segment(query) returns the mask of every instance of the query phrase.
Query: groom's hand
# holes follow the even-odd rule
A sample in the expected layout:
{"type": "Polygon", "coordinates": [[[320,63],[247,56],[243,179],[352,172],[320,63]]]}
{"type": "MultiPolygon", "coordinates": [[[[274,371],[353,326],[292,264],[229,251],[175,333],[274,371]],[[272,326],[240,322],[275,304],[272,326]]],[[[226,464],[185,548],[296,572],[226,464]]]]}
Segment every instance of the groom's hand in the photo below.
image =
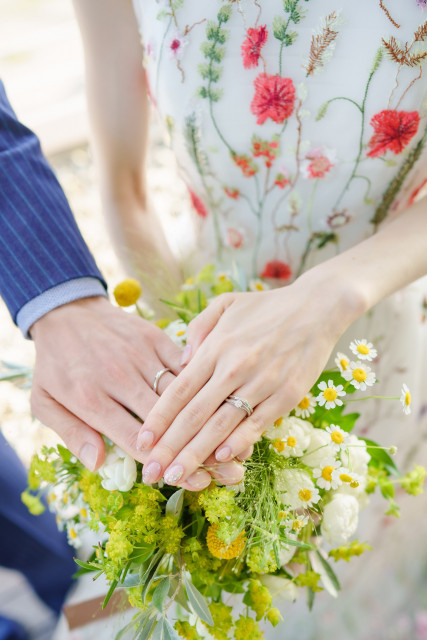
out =
{"type": "Polygon", "coordinates": [[[105,450],[101,432],[133,457],[141,459],[135,444],[140,424],[135,416],[143,420],[159,398],[152,388],[156,372],[166,367],[172,370],[161,377],[158,387],[158,393],[162,392],[180,371],[181,351],[157,326],[113,306],[105,298],[97,297],[79,300],[54,309],[34,323],[30,331],[36,345],[36,360],[31,401],[32,412],[42,423],[54,429],[73,453],[91,470],[97,469],[103,462],[105,450]]]}
{"type": "MultiPolygon", "coordinates": [[[[148,454],[137,450],[136,443],[140,423],[137,418],[144,420],[159,398],[152,388],[156,372],[167,367],[170,371],[161,376],[158,386],[158,395],[162,393],[181,370],[181,351],[157,326],[113,306],[103,297],[79,300],[54,309],[34,323],[30,331],[36,346],[36,360],[31,401],[34,416],[58,433],[68,447],[88,469],[95,470],[102,464],[105,453],[103,434],[134,458],[144,462],[148,454]]],[[[235,484],[242,479],[244,471],[242,465],[235,461],[220,465],[213,458],[204,461],[210,473],[199,468],[183,486],[190,490],[200,490],[209,484],[212,476],[224,484],[235,484]]]]}

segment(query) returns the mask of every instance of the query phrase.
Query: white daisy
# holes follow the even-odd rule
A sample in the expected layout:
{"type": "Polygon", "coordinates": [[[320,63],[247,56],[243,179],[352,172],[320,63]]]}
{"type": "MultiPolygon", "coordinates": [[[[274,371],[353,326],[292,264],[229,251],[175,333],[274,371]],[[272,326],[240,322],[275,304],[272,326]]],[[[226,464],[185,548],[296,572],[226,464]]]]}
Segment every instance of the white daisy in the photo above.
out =
{"type": "Polygon", "coordinates": [[[350,349],[359,359],[371,361],[377,357],[377,350],[374,348],[372,342],[367,342],[366,338],[361,340],[355,340],[350,343],[350,349]]]}
{"type": "Polygon", "coordinates": [[[262,291],[269,290],[270,286],[266,283],[260,279],[251,279],[249,283],[249,290],[252,291],[262,291]]]}
{"type": "Polygon", "coordinates": [[[348,369],[350,365],[350,361],[348,357],[344,354],[338,351],[335,359],[335,363],[339,369],[341,373],[342,373],[348,369]]]}
{"type": "Polygon", "coordinates": [[[376,381],[375,373],[365,364],[358,360],[357,362],[351,362],[349,368],[342,372],[342,376],[345,380],[350,382],[355,388],[364,391],[369,387],[374,385],[376,381]]]}
{"type": "Polygon", "coordinates": [[[325,380],[318,384],[318,388],[322,391],[317,397],[317,401],[320,406],[326,405],[325,406],[326,409],[332,409],[338,406],[343,405],[343,401],[339,398],[346,395],[345,391],[343,389],[343,385],[339,385],[335,386],[332,380],[329,380],[327,385],[325,380]]]}
{"type": "Polygon", "coordinates": [[[297,533],[303,528],[307,525],[309,519],[307,515],[297,515],[292,522],[292,524],[291,529],[296,533],[297,533]]]}
{"type": "Polygon", "coordinates": [[[333,479],[333,472],[341,467],[341,461],[332,458],[323,460],[321,467],[317,468],[313,470],[313,474],[314,478],[317,478],[317,486],[328,491],[332,488],[333,489],[337,489],[339,485],[336,480],[333,479]]]}
{"type": "Polygon", "coordinates": [[[294,469],[283,469],[276,477],[276,489],[283,492],[280,497],[283,504],[290,509],[297,509],[309,507],[317,503],[320,499],[319,491],[315,486],[309,474],[305,471],[294,469]]]}
{"type": "Polygon", "coordinates": [[[294,409],[296,417],[307,418],[314,413],[317,402],[313,395],[309,391],[294,409]]]}
{"type": "Polygon", "coordinates": [[[335,469],[332,473],[332,482],[336,485],[332,488],[336,488],[335,489],[344,484],[345,485],[355,489],[360,486],[360,479],[358,475],[345,467],[335,469]]]}
{"type": "Polygon", "coordinates": [[[409,389],[405,383],[402,384],[402,385],[400,401],[402,405],[403,409],[403,412],[408,416],[411,412],[411,393],[409,389]]]}
{"type": "Polygon", "coordinates": [[[181,347],[185,346],[187,334],[187,324],[181,320],[177,320],[170,323],[164,330],[166,334],[176,345],[181,347]]]}
{"type": "Polygon", "coordinates": [[[66,522],[66,528],[67,536],[69,544],[75,548],[79,548],[82,544],[82,540],[80,534],[84,526],[83,524],[71,522],[66,522]]]}
{"type": "Polygon", "coordinates": [[[347,445],[348,434],[341,429],[338,425],[331,424],[326,428],[326,432],[330,435],[331,440],[330,445],[337,452],[345,449],[347,445]]]}

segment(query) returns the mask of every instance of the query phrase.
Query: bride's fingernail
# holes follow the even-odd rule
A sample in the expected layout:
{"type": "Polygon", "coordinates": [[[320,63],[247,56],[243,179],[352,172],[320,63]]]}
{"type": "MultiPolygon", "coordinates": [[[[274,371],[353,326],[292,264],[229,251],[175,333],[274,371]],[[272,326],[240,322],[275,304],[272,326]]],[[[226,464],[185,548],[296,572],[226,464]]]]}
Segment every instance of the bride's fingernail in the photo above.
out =
{"type": "Polygon", "coordinates": [[[169,485],[174,485],[180,480],[184,473],[184,469],[182,465],[178,464],[173,466],[164,473],[164,478],[165,482],[169,485]]]}
{"type": "Polygon", "coordinates": [[[188,364],[189,360],[190,360],[192,348],[190,344],[186,345],[182,353],[181,364],[181,366],[188,364]]]}
{"type": "Polygon", "coordinates": [[[220,462],[225,462],[231,459],[232,455],[232,452],[230,447],[228,446],[224,446],[217,451],[215,455],[216,460],[220,462]]]}
{"type": "Polygon", "coordinates": [[[155,462],[149,462],[148,466],[144,466],[143,471],[143,475],[142,479],[145,484],[152,484],[160,478],[161,474],[161,467],[159,463],[155,462]]]}
{"type": "Polygon", "coordinates": [[[200,490],[206,488],[211,483],[211,478],[207,472],[202,470],[197,471],[187,478],[186,482],[195,490],[200,490]]]}
{"type": "Polygon", "coordinates": [[[136,447],[138,450],[142,450],[150,448],[153,443],[154,439],[154,433],[150,431],[143,431],[141,432],[140,432],[137,438],[136,447]]]}
{"type": "Polygon", "coordinates": [[[95,469],[98,455],[98,451],[95,446],[89,443],[85,443],[81,449],[79,455],[80,460],[86,468],[93,472],[95,469]]]}

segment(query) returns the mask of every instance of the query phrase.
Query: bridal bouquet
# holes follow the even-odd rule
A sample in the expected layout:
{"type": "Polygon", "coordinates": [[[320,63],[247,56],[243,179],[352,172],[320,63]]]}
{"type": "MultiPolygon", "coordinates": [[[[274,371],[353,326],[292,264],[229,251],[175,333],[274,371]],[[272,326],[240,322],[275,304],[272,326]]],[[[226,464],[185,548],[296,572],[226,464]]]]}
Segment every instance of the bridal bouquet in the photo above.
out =
{"type": "MultiPolygon", "coordinates": [[[[65,447],[45,448],[31,463],[28,488],[22,498],[34,514],[44,509],[39,496],[46,493],[49,507],[56,512],[59,527],[66,529],[70,543],[78,548],[83,533],[90,531],[97,542],[87,562],[76,560],[81,572],[92,572],[95,578],[104,574],[110,585],[104,606],[116,589],[125,590],[135,614],[131,622],[116,636],[118,640],[126,634],[138,639],[170,640],[207,638],[244,640],[264,637],[258,622],[281,623],[281,613],[272,603],[278,596],[293,601],[304,590],[311,608],[317,591],[326,590],[336,597],[340,588],[333,566],[339,560],[347,561],[371,549],[368,545],[353,538],[357,530],[359,512],[378,489],[386,501],[386,514],[399,515],[394,490],[399,486],[414,496],[421,492],[426,471],[419,466],[402,476],[393,461],[394,447],[381,445],[353,434],[359,415],[348,408],[375,384],[374,361],[377,353],[373,345],[363,338],[349,344],[350,356],[338,352],[334,369],[326,370],[294,410],[267,427],[246,465],[245,479],[235,487],[218,486],[214,481],[203,491],[191,492],[160,482],[150,487],[141,483],[141,465],[108,441],[106,460],[97,473],[89,472],[65,447]]],[[[157,321],[178,344],[185,344],[186,323],[207,305],[210,298],[229,290],[259,290],[267,287],[261,280],[245,283],[237,269],[231,274],[220,274],[208,266],[195,278],[188,281],[170,307],[179,318],[157,321]]],[[[129,280],[116,287],[116,299],[122,306],[133,305],[137,312],[147,316],[147,309],[137,300],[141,291],[137,282],[129,280]]],[[[404,413],[410,413],[411,398],[409,389],[403,384],[400,399],[404,413]]]]}

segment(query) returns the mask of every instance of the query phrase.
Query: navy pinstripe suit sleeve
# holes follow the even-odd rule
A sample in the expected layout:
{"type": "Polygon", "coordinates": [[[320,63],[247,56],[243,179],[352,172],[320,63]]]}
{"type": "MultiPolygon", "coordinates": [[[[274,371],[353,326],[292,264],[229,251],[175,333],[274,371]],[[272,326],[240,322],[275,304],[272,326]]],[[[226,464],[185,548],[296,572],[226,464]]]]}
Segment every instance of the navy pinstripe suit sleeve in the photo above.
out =
{"type": "Polygon", "coordinates": [[[106,287],[105,282],[79,231],[63,191],[42,153],[38,139],[32,132],[18,121],[8,101],[3,84],[0,80],[0,292],[15,322],[17,314],[23,306],[44,292],[60,284],[77,278],[94,277],[106,287]]]}

